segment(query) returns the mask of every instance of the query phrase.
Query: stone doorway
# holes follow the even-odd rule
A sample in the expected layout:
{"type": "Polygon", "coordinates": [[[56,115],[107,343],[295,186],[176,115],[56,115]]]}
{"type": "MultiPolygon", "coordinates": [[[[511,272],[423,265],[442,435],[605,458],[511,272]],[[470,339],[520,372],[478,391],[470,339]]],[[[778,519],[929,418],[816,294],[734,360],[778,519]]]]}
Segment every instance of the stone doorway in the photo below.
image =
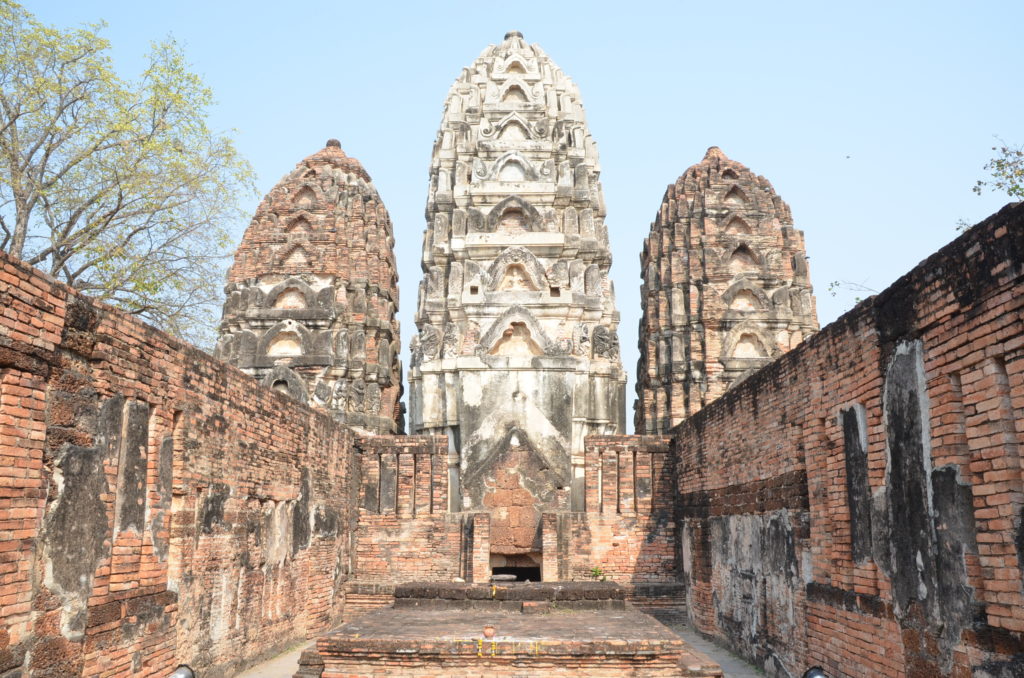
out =
{"type": "Polygon", "coordinates": [[[526,582],[538,582],[542,580],[542,555],[540,552],[510,554],[490,553],[491,576],[500,575],[512,575],[516,577],[515,581],[526,582]]]}

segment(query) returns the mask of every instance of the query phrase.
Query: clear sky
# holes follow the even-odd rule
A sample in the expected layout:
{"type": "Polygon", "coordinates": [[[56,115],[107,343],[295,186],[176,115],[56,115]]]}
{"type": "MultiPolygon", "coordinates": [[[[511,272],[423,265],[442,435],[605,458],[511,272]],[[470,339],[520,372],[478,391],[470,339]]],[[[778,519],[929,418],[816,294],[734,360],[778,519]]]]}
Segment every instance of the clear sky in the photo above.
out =
{"type": "MultiPolygon", "coordinates": [[[[539,44],[579,86],[601,159],[624,363],[631,376],[627,402],[632,402],[639,314],[639,253],[665,189],[712,144],[768,179],[791,206],[797,228],[804,230],[821,323],[829,323],[853,305],[856,292],[829,293],[829,281],[842,280],[881,290],[956,235],[956,221],[978,222],[1008,201],[1004,195],[971,193],[998,135],[1012,144],[1024,144],[1024,39],[1024,2],[680,2],[303,2],[28,0],[24,6],[44,22],[65,27],[104,20],[120,74],[137,76],[150,41],[171,35],[184,45],[189,60],[217,95],[213,127],[233,130],[240,149],[258,171],[261,194],[332,136],[369,171],[394,221],[400,280],[404,364],[412,332],[430,154],[449,86],[488,44],[500,42],[506,30],[520,30],[529,42],[539,44]]],[[[252,213],[259,199],[246,197],[243,205],[252,213]]]]}

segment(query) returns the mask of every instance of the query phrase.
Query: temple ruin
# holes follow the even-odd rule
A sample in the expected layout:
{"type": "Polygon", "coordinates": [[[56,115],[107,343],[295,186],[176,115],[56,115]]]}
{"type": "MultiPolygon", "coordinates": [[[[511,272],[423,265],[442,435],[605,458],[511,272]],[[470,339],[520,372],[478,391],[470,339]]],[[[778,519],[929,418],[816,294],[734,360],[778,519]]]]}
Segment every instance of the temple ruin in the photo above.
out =
{"type": "Polygon", "coordinates": [[[330,411],[338,421],[372,433],[393,433],[402,429],[400,339],[397,317],[397,273],[393,249],[394,239],[390,218],[369,176],[358,161],[347,156],[334,138],[323,149],[303,160],[265,196],[245,233],[229,272],[220,336],[215,355],[259,379],[262,384],[330,411]]]}
{"type": "Polygon", "coordinates": [[[413,433],[448,436],[451,451],[450,510],[492,509],[491,544],[495,566],[541,568],[540,519],[543,510],[581,511],[584,507],[584,441],[587,436],[625,433],[625,376],[619,356],[614,292],[608,274],[611,262],[596,145],[589,132],[577,87],[537,45],[529,45],[518,32],[510,32],[500,45],[487,48],[458,78],[449,92],[432,156],[422,263],[425,279],[420,283],[410,374],[410,427],[413,433]]]}
{"type": "Polygon", "coordinates": [[[449,94],[431,163],[423,262],[410,369],[410,434],[403,433],[393,229],[367,172],[334,141],[301,162],[261,202],[231,267],[216,357],[181,342],[4,254],[0,260],[0,677],[167,676],[182,666],[202,678],[230,676],[301,642],[314,640],[295,668],[295,678],[354,676],[721,676],[721,668],[662,624],[689,626],[779,678],[820,666],[829,678],[1018,678],[1024,660],[1024,203],[1011,204],[968,230],[884,290],[818,330],[801,232],[770,184],[714,147],[667,191],[643,249],[641,352],[635,436],[624,430],[624,395],[598,159],[575,87],[538,47],[513,31],[462,72],[449,94]]]}
{"type": "Polygon", "coordinates": [[[770,183],[712,146],[700,163],[692,166],[667,190],[641,254],[643,280],[640,355],[637,373],[636,429],[645,433],[664,433],[723,394],[726,390],[798,344],[818,329],[802,232],[794,228],[789,206],[775,193],[770,183]]]}

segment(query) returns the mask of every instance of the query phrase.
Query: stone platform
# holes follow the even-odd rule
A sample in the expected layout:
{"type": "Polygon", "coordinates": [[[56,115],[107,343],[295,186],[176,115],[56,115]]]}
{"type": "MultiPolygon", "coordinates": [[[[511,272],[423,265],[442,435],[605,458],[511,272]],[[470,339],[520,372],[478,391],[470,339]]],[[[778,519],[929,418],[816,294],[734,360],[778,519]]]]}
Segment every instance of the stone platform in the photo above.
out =
{"type": "Polygon", "coordinates": [[[623,600],[622,589],[613,584],[590,583],[544,584],[417,584],[397,586],[395,606],[366,614],[318,640],[315,649],[304,653],[296,678],[374,678],[381,676],[440,677],[542,676],[716,678],[722,675],[720,667],[652,617],[636,610],[623,600]],[[496,628],[493,638],[483,636],[487,624],[496,628]]]}

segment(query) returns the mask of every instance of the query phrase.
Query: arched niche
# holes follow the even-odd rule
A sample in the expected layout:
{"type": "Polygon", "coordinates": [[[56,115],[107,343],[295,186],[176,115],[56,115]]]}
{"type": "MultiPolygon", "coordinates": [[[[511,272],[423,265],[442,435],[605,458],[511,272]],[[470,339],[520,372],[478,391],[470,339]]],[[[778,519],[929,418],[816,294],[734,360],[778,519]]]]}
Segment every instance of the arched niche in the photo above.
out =
{"type": "Polygon", "coordinates": [[[513,73],[518,74],[526,74],[527,70],[523,64],[519,59],[513,57],[512,60],[505,65],[505,72],[511,74],[513,73]]]}
{"type": "Polygon", "coordinates": [[[508,87],[503,93],[501,97],[501,103],[529,103],[529,99],[523,88],[519,84],[515,84],[508,87]]]}
{"type": "Polygon", "coordinates": [[[727,167],[721,174],[721,178],[724,180],[738,180],[739,176],[733,169],[727,167]]]}
{"type": "Polygon", "coordinates": [[[503,211],[496,227],[497,232],[513,233],[526,232],[526,216],[523,210],[515,207],[510,207],[503,211]]]}
{"type": "Polygon", "coordinates": [[[740,290],[733,298],[729,305],[729,310],[745,312],[751,312],[761,310],[761,306],[757,297],[749,290],[740,290]]]}
{"type": "Polygon", "coordinates": [[[732,216],[727,222],[725,228],[725,232],[731,234],[751,234],[753,231],[752,227],[742,218],[738,216],[732,216]]]}
{"type": "Polygon", "coordinates": [[[526,452],[528,458],[520,469],[530,469],[529,473],[524,474],[528,490],[540,501],[550,500],[557,489],[569,486],[571,475],[568,452],[556,441],[548,439],[545,445],[535,445],[528,432],[520,428],[521,423],[505,417],[496,423],[496,427],[482,443],[478,461],[467,468],[463,484],[464,488],[485,488],[488,483],[485,479],[494,477],[497,470],[508,467],[507,454],[516,447],[526,452]]]}
{"type": "Polygon", "coordinates": [[[759,263],[757,257],[749,247],[745,244],[741,244],[731,254],[728,261],[728,268],[730,273],[734,275],[751,272],[757,272],[759,269],[759,263]]]}
{"type": "Polygon", "coordinates": [[[518,121],[512,121],[504,126],[500,131],[497,138],[506,141],[522,141],[529,140],[530,136],[526,127],[518,121]]]}
{"type": "Polygon", "coordinates": [[[503,251],[490,266],[487,273],[490,281],[489,290],[504,289],[502,285],[507,281],[511,267],[519,267],[520,273],[525,274],[527,285],[524,289],[541,290],[549,286],[544,267],[534,254],[524,247],[510,247],[503,251]]]}
{"type": "Polygon", "coordinates": [[[728,206],[737,207],[741,207],[746,206],[748,199],[744,192],[737,186],[733,186],[725,195],[723,199],[723,203],[728,206]]]}
{"type": "Polygon", "coordinates": [[[735,325],[724,338],[722,356],[726,359],[765,359],[771,356],[769,347],[773,344],[764,335],[762,327],[756,321],[748,320],[735,325]]]}
{"type": "Polygon", "coordinates": [[[489,355],[512,357],[528,357],[542,355],[544,351],[533,338],[531,332],[524,322],[511,322],[507,328],[503,330],[502,334],[488,352],[489,355]]]}
{"type": "Polygon", "coordinates": [[[288,309],[312,308],[315,304],[316,294],[302,279],[291,277],[274,286],[267,294],[266,303],[268,308],[288,309]]]}
{"type": "Polygon", "coordinates": [[[527,355],[527,353],[496,353],[497,350],[521,350],[523,346],[532,351],[534,346],[538,352],[530,355],[556,354],[556,347],[547,336],[533,315],[523,306],[513,306],[494,322],[481,339],[480,346],[484,353],[491,355],[527,355]],[[506,349],[498,349],[500,342],[506,349]]]}
{"type": "Polygon", "coordinates": [[[506,269],[502,277],[497,286],[497,290],[510,291],[537,291],[537,287],[525,270],[521,264],[511,264],[506,269]]]}
{"type": "Polygon", "coordinates": [[[267,345],[266,355],[269,357],[294,357],[303,355],[301,336],[297,332],[291,331],[281,331],[276,334],[267,345]]]}
{"type": "Polygon", "coordinates": [[[305,383],[294,371],[287,367],[278,365],[272,368],[261,380],[262,385],[271,389],[285,394],[302,403],[306,403],[308,399],[308,394],[305,383]]]}
{"type": "Polygon", "coordinates": [[[300,244],[286,250],[280,259],[280,264],[291,267],[308,267],[310,264],[310,257],[308,252],[300,244]]]}
{"type": "Polygon", "coordinates": [[[303,309],[308,307],[305,297],[300,289],[296,287],[288,287],[276,296],[272,306],[274,309],[287,310],[294,310],[303,309]]]}
{"type": "Polygon", "coordinates": [[[309,210],[313,208],[317,202],[317,194],[310,186],[306,185],[301,187],[293,196],[291,202],[292,207],[296,209],[309,210]]]}
{"type": "Polygon", "coordinates": [[[523,103],[530,103],[532,99],[529,85],[519,76],[513,74],[498,88],[497,100],[502,103],[510,104],[523,103]]]}
{"type": "Polygon", "coordinates": [[[513,182],[521,182],[526,180],[526,171],[522,164],[517,160],[511,160],[503,165],[499,171],[497,177],[498,181],[513,182]]]}
{"type": "Polygon", "coordinates": [[[539,180],[539,173],[529,160],[516,151],[511,151],[499,157],[492,166],[487,178],[500,181],[510,181],[539,180]]]}
{"type": "Polygon", "coordinates": [[[732,310],[762,310],[770,308],[771,304],[768,295],[760,287],[748,280],[741,279],[730,286],[722,295],[723,305],[732,310]],[[737,304],[737,298],[742,296],[743,300],[737,304]],[[749,303],[753,308],[744,307],[749,303]]]}
{"type": "Polygon", "coordinates": [[[495,233],[506,214],[515,219],[521,215],[523,231],[544,231],[542,215],[529,202],[516,195],[512,195],[499,202],[489,212],[484,223],[484,230],[495,233]]]}
{"type": "Polygon", "coordinates": [[[293,357],[312,353],[312,338],[308,330],[302,325],[291,320],[288,320],[277,324],[266,331],[260,339],[257,346],[257,355],[272,357],[293,357]]]}
{"type": "Polygon", "coordinates": [[[309,218],[305,214],[301,214],[288,221],[284,231],[289,233],[310,232],[313,230],[312,224],[309,218]]]}
{"type": "Polygon", "coordinates": [[[763,341],[755,334],[751,332],[740,334],[733,348],[731,357],[738,358],[750,359],[767,358],[768,354],[763,341]]]}

